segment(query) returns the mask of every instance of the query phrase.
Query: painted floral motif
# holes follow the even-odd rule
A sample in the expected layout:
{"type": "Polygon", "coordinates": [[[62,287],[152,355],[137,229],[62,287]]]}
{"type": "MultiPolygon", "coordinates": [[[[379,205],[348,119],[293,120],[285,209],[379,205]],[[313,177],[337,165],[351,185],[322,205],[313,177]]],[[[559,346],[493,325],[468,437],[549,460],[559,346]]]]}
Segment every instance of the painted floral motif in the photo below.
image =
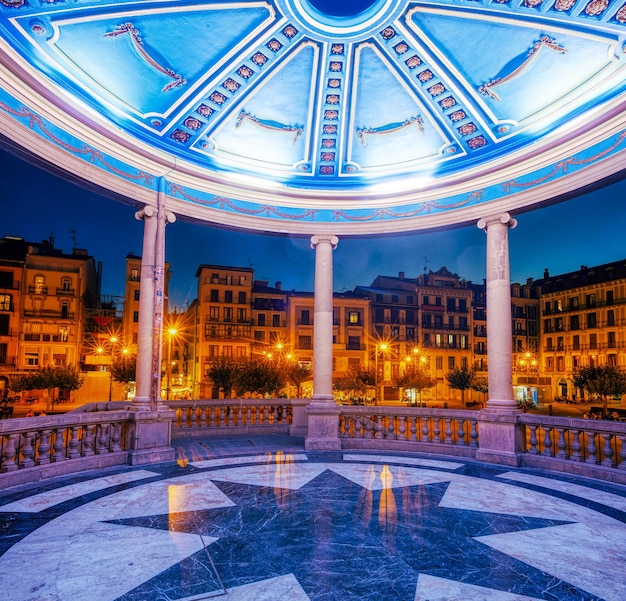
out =
{"type": "Polygon", "coordinates": [[[413,69],[419,66],[422,62],[420,58],[416,55],[414,55],[405,61],[405,64],[411,69],[413,69]]]}
{"type": "Polygon", "coordinates": [[[2,4],[8,7],[13,8],[17,8],[21,7],[25,4],[25,0],[0,0],[2,4]]]}
{"type": "Polygon", "coordinates": [[[395,52],[399,55],[401,55],[405,53],[409,50],[409,46],[404,42],[401,42],[394,47],[395,52]]]}
{"type": "Polygon", "coordinates": [[[231,78],[227,78],[222,85],[225,89],[231,92],[235,92],[239,89],[240,85],[240,84],[231,78]]]}
{"type": "Polygon", "coordinates": [[[524,0],[524,5],[530,8],[533,8],[542,4],[543,0],[524,0]]]}
{"type": "Polygon", "coordinates": [[[237,70],[237,74],[244,79],[248,79],[249,78],[254,74],[254,71],[247,66],[243,65],[237,70]]]}
{"type": "Polygon", "coordinates": [[[391,27],[387,27],[382,31],[380,32],[383,39],[388,40],[393,38],[396,34],[395,30],[391,27]]]}
{"type": "Polygon", "coordinates": [[[254,54],[251,60],[256,64],[260,66],[264,65],[267,62],[268,58],[263,54],[259,52],[256,52],[258,53],[254,54]]]}
{"type": "Polygon", "coordinates": [[[340,97],[336,94],[331,94],[326,96],[326,103],[329,104],[336,105],[334,104],[339,104],[340,97]]]}
{"type": "Polygon", "coordinates": [[[325,148],[332,148],[336,147],[336,140],[334,139],[328,138],[324,138],[322,141],[322,146],[325,148]]]}
{"type": "Polygon", "coordinates": [[[445,92],[445,88],[442,84],[438,83],[430,87],[428,90],[432,97],[435,97],[445,92]]]}
{"type": "Polygon", "coordinates": [[[322,152],[320,156],[321,161],[328,162],[333,162],[335,159],[335,153],[333,152],[322,152]]]}
{"type": "Polygon", "coordinates": [[[338,61],[334,61],[330,63],[329,67],[330,71],[335,72],[341,72],[343,68],[343,63],[338,61]]]}
{"type": "Polygon", "coordinates": [[[626,23],[626,4],[624,4],[617,13],[615,17],[616,20],[621,23],[626,23]]]}
{"type": "Polygon", "coordinates": [[[597,16],[604,12],[609,5],[609,0],[593,0],[585,7],[585,13],[590,16],[597,16]]]}
{"type": "Polygon", "coordinates": [[[453,122],[457,122],[462,120],[466,118],[466,113],[462,110],[457,110],[450,114],[449,117],[453,122]]]}
{"type": "Polygon", "coordinates": [[[461,134],[465,136],[474,133],[477,129],[474,123],[469,123],[463,125],[458,129],[461,134]]]}
{"type": "Polygon", "coordinates": [[[344,52],[344,45],[342,44],[333,44],[331,47],[331,53],[337,55],[342,55],[344,52]]]}
{"type": "Polygon", "coordinates": [[[327,135],[337,134],[337,126],[335,125],[327,125],[329,124],[323,126],[323,133],[327,135]]]}
{"type": "Polygon", "coordinates": [[[189,116],[184,120],[183,124],[188,128],[193,130],[197,130],[201,128],[203,124],[200,120],[196,119],[195,117],[189,116]]]}
{"type": "Polygon", "coordinates": [[[274,38],[268,42],[266,46],[269,49],[273,52],[275,52],[279,51],[282,47],[282,44],[276,39],[274,38]]]}
{"type": "Polygon", "coordinates": [[[576,2],[576,0],[557,0],[554,6],[555,10],[560,11],[566,11],[573,7],[576,2]]]}
{"type": "Polygon", "coordinates": [[[429,81],[434,77],[433,73],[429,70],[421,71],[418,75],[418,79],[423,83],[429,81]]]}
{"type": "Polygon", "coordinates": [[[486,145],[487,143],[486,139],[482,136],[476,136],[478,137],[472,139],[468,141],[468,146],[473,149],[475,149],[486,145]]]}
{"type": "Polygon", "coordinates": [[[216,104],[221,105],[226,101],[226,97],[221,93],[216,91],[211,94],[210,99],[212,101],[216,104]]]}
{"type": "Polygon", "coordinates": [[[333,78],[328,80],[328,87],[331,88],[340,88],[341,84],[341,80],[333,78]]]}
{"type": "Polygon", "coordinates": [[[31,24],[31,29],[35,34],[42,35],[45,33],[45,27],[40,23],[36,23],[31,24]]]}
{"type": "Polygon", "coordinates": [[[202,115],[206,117],[208,117],[212,115],[214,111],[214,109],[204,104],[202,104],[197,108],[197,112],[202,115]]]}
{"type": "Polygon", "coordinates": [[[448,109],[456,105],[457,104],[456,100],[452,97],[449,96],[441,100],[439,103],[442,109],[448,109]]]}
{"type": "Polygon", "coordinates": [[[321,166],[319,171],[321,175],[332,175],[334,172],[334,166],[328,165],[325,165],[321,166]]]}
{"type": "Polygon", "coordinates": [[[171,135],[171,137],[176,141],[182,143],[186,143],[190,138],[190,134],[186,132],[181,131],[183,130],[175,129],[171,135]]]}
{"type": "Polygon", "coordinates": [[[296,28],[292,25],[288,25],[283,29],[283,33],[286,37],[290,39],[294,37],[298,33],[296,28]]]}
{"type": "Polygon", "coordinates": [[[338,111],[334,110],[326,110],[324,113],[324,119],[329,120],[337,120],[338,118],[338,111]]]}

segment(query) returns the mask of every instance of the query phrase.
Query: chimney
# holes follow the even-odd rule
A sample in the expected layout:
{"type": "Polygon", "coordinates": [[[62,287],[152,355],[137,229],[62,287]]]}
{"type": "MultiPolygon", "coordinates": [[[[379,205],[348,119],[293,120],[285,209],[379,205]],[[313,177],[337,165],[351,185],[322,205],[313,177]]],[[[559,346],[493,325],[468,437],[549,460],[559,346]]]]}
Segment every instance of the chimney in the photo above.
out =
{"type": "Polygon", "coordinates": [[[399,274],[399,279],[404,280],[405,276],[405,272],[404,271],[400,271],[399,274]]]}
{"type": "Polygon", "coordinates": [[[544,271],[544,278],[548,278],[550,277],[548,268],[545,268],[544,271]]]}
{"type": "Polygon", "coordinates": [[[275,284],[275,288],[278,290],[281,290],[282,283],[281,281],[277,281],[275,284]]]}

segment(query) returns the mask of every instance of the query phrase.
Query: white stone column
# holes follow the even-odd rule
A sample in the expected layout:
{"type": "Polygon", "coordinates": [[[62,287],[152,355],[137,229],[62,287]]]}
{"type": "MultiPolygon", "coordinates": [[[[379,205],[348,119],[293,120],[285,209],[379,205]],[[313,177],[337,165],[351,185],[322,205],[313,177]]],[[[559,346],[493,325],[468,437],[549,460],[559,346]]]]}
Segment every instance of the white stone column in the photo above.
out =
{"type": "Polygon", "coordinates": [[[304,447],[309,450],[340,450],[338,421],[339,409],[333,400],[332,381],[333,311],[333,260],[332,253],[339,241],[335,235],[314,235],[311,239],[311,247],[315,249],[314,320],[313,377],[313,396],[307,410],[308,420],[308,430],[304,447]]]}
{"type": "Polygon", "coordinates": [[[482,218],[477,224],[479,228],[484,229],[487,235],[486,264],[488,375],[489,398],[486,409],[480,411],[479,426],[479,434],[480,440],[476,455],[476,460],[516,466],[520,463],[523,440],[521,428],[517,425],[517,417],[520,413],[513,398],[512,379],[512,334],[511,289],[508,239],[508,230],[515,227],[517,223],[507,212],[482,218]]]}
{"type": "Polygon", "coordinates": [[[154,313],[153,309],[154,289],[155,251],[157,232],[157,211],[150,205],[135,214],[135,219],[144,221],[144,227],[140,283],[139,310],[136,368],[136,395],[133,401],[133,406],[139,410],[149,410],[150,406],[153,368],[152,363],[154,313]]]}
{"type": "Polygon", "coordinates": [[[517,409],[517,405],[513,398],[512,379],[512,334],[511,289],[508,237],[508,230],[514,228],[517,223],[507,212],[482,218],[477,224],[480,229],[484,229],[487,235],[486,264],[487,344],[489,398],[487,408],[517,409]]]}

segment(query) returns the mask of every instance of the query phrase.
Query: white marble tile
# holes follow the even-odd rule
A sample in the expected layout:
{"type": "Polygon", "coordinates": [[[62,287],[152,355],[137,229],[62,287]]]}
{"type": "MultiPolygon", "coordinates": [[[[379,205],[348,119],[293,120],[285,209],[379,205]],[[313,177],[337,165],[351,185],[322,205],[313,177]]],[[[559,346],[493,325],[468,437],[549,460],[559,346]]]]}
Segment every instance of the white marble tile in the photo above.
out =
{"type": "Polygon", "coordinates": [[[405,457],[401,455],[385,456],[380,455],[358,454],[343,454],[343,461],[367,461],[373,463],[385,463],[400,464],[447,469],[453,470],[461,468],[465,464],[455,462],[409,457],[405,457]]]}
{"type": "Polygon", "coordinates": [[[226,598],[229,601],[310,601],[310,599],[306,594],[293,574],[286,575],[256,582],[238,587],[228,589],[226,598]]]}
{"type": "Polygon", "coordinates": [[[290,463],[296,461],[308,461],[307,454],[294,454],[278,452],[279,453],[270,453],[247,457],[235,457],[196,461],[189,462],[189,465],[199,468],[211,468],[229,465],[241,465],[253,463],[290,463]]]}
{"type": "Polygon", "coordinates": [[[415,601],[543,601],[536,598],[497,590],[422,574],[420,574],[418,578],[415,601]]]}
{"type": "Polygon", "coordinates": [[[212,480],[230,482],[275,488],[298,490],[327,469],[326,464],[271,463],[205,472],[212,480]]]}
{"type": "Polygon", "coordinates": [[[330,464],[329,469],[349,480],[368,490],[379,490],[424,484],[450,481],[450,474],[446,473],[393,465],[351,464],[330,464]]]}
{"type": "Polygon", "coordinates": [[[618,495],[581,485],[524,473],[508,472],[497,476],[503,479],[526,483],[548,489],[563,492],[575,496],[593,501],[622,511],[626,511],[626,498],[618,495]]]}
{"type": "Polygon", "coordinates": [[[476,537],[479,541],[559,578],[563,579],[588,592],[601,598],[605,601],[624,601],[626,597],[626,583],[624,576],[626,569],[626,526],[615,520],[613,527],[601,531],[586,524],[574,524],[503,534],[476,537]]]}
{"type": "Polygon", "coordinates": [[[452,481],[440,503],[442,507],[473,510],[529,517],[587,522],[591,520],[595,522],[612,523],[616,521],[611,518],[576,504],[568,502],[540,492],[523,489],[504,483],[463,476],[452,475],[452,481]]]}
{"type": "Polygon", "coordinates": [[[159,475],[158,473],[142,470],[107,476],[76,483],[45,492],[17,501],[0,506],[0,512],[28,512],[35,513],[80,496],[121,484],[137,481],[159,475]]]}

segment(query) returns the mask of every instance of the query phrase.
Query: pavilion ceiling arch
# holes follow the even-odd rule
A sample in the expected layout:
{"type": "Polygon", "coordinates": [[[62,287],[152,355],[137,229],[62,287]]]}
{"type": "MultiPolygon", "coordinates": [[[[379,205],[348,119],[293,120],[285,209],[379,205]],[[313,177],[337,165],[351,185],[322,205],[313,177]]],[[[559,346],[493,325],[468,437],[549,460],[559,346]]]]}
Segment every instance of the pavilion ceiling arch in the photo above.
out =
{"type": "Polygon", "coordinates": [[[342,3],[342,16],[325,0],[162,1],[29,2],[0,0],[0,132],[46,161],[134,203],[154,203],[161,177],[171,210],[189,218],[255,230],[309,234],[327,231],[348,235],[417,230],[473,221],[486,213],[531,207],[616,174],[626,163],[626,4],[601,0],[430,1],[372,0],[350,11],[351,2],[342,3]]]}

